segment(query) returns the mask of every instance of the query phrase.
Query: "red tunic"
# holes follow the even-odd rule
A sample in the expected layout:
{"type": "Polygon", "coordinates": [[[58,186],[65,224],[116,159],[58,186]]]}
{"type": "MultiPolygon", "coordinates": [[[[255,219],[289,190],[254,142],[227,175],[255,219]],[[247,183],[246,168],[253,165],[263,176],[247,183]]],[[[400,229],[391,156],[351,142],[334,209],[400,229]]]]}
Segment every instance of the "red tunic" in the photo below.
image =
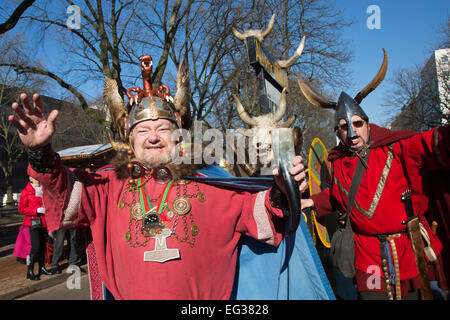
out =
{"type": "MultiPolygon", "coordinates": [[[[276,228],[275,220],[282,216],[281,210],[273,208],[270,204],[268,191],[251,193],[224,189],[200,183],[191,182],[186,187],[173,185],[168,197],[168,206],[172,211],[172,202],[176,197],[187,195],[192,206],[191,213],[179,218],[176,226],[172,224],[168,227],[175,233],[166,238],[167,249],[179,249],[179,258],[163,262],[144,261],[144,252],[155,251],[156,238],[145,238],[141,232],[142,220],[138,221],[131,218],[129,205],[133,202],[140,203],[138,193],[127,192],[123,199],[127,184],[127,179],[118,179],[113,166],[102,168],[96,173],[89,173],[79,170],[69,171],[60,165],[49,174],[38,174],[29,167],[29,174],[41,181],[45,188],[44,200],[50,204],[47,208],[47,221],[51,230],[63,227],[74,227],[90,225],[100,274],[103,282],[116,299],[229,299],[234,279],[238,249],[238,243],[241,233],[274,245],[279,245],[283,231],[276,228]],[[199,228],[193,246],[191,229],[194,224],[199,228]],[[195,195],[201,192],[205,195],[205,201],[201,202],[195,195]],[[125,205],[122,210],[118,205],[121,200],[125,200],[125,205]]],[[[150,201],[153,206],[165,187],[151,179],[145,185],[150,201]]]]}
{"type": "MultiPolygon", "coordinates": [[[[407,217],[404,205],[401,201],[401,194],[407,189],[411,189],[414,209],[415,214],[419,216],[431,239],[431,244],[437,255],[442,251],[442,245],[438,238],[432,233],[428,224],[423,216],[428,211],[428,198],[423,186],[423,172],[429,170],[448,169],[450,164],[449,153],[450,126],[448,126],[418,134],[404,132],[396,133],[371,124],[371,138],[373,142],[368,162],[368,167],[365,171],[355,198],[355,202],[350,217],[351,224],[355,234],[355,268],[361,272],[371,274],[378,268],[381,274],[380,242],[375,235],[390,233],[396,233],[406,229],[402,223],[407,217]]],[[[318,216],[329,214],[336,210],[345,212],[347,204],[347,196],[358,159],[357,157],[352,157],[340,146],[330,153],[333,171],[333,177],[330,188],[319,194],[312,196],[318,216]]],[[[418,276],[413,253],[408,236],[404,233],[394,240],[398,253],[400,273],[400,279],[410,279],[418,276]]],[[[359,282],[358,291],[367,290],[359,282]]]]}

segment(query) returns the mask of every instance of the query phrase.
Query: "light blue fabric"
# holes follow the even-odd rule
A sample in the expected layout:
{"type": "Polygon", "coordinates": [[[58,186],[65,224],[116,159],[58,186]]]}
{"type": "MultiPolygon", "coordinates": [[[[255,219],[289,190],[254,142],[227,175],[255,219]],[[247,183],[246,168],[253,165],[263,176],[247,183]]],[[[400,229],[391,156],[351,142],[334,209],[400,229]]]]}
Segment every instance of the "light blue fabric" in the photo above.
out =
{"type": "Polygon", "coordinates": [[[335,300],[334,295],[314,245],[303,216],[296,234],[284,238],[281,244],[276,248],[259,242],[248,237],[244,237],[239,257],[239,262],[232,299],[245,300],[255,299],[260,300],[335,300]]]}
{"type": "MultiPolygon", "coordinates": [[[[230,298],[242,300],[275,300],[279,299],[304,300],[334,300],[335,297],[316,250],[308,228],[302,215],[300,224],[295,234],[284,238],[280,245],[276,247],[262,243],[249,237],[243,236],[241,240],[241,245],[239,259],[233,292],[230,298]]],[[[256,190],[263,190],[269,188],[273,183],[273,178],[240,178],[234,177],[218,166],[211,166],[201,171],[208,177],[204,178],[189,177],[195,180],[216,185],[256,190]]]]}

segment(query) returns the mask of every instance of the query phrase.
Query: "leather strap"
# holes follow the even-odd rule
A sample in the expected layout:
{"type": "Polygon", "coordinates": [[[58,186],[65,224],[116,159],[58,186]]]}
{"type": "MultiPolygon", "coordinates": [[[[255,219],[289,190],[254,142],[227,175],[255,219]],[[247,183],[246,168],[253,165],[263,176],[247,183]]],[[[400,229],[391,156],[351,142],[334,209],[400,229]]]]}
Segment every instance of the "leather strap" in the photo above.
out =
{"type": "Polygon", "coordinates": [[[363,158],[359,160],[356,166],[355,171],[353,175],[352,180],[349,191],[348,198],[347,209],[346,226],[347,228],[349,218],[352,208],[354,204],[354,200],[361,181],[362,179],[365,167],[364,166],[363,161],[368,162],[369,155],[371,149],[369,148],[363,158]]]}

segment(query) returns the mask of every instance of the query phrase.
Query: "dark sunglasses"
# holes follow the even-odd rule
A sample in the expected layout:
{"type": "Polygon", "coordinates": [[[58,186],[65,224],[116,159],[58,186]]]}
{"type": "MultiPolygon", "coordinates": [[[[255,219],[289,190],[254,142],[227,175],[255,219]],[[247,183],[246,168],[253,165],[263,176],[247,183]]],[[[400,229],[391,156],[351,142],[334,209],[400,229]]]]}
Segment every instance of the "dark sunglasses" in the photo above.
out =
{"type": "MultiPolygon", "coordinates": [[[[358,128],[364,127],[363,126],[365,122],[364,120],[358,120],[353,122],[352,121],[353,127],[358,128]]],[[[339,125],[337,126],[339,130],[343,131],[347,131],[348,129],[348,125],[346,122],[345,124],[339,125]]]]}

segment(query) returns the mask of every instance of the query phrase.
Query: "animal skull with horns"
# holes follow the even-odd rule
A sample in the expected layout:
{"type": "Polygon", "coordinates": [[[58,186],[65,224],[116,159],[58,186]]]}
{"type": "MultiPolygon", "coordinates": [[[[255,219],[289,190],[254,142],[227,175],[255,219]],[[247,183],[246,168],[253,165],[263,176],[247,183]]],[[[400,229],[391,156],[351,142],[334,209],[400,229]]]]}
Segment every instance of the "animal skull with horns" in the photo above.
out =
{"type": "MultiPolygon", "coordinates": [[[[245,41],[246,38],[251,36],[255,37],[258,41],[262,43],[264,39],[271,31],[273,27],[275,20],[275,14],[273,14],[269,23],[265,30],[256,29],[252,29],[248,30],[243,33],[239,33],[233,26],[232,30],[233,34],[241,41],[245,41]]],[[[274,63],[277,64],[284,69],[288,68],[294,64],[298,59],[301,55],[304,48],[305,41],[305,37],[304,35],[297,49],[293,55],[289,58],[285,60],[278,60],[274,63]]]]}
{"type": "MultiPolygon", "coordinates": [[[[272,149],[271,130],[275,128],[289,128],[294,122],[297,115],[293,115],[284,122],[279,123],[286,113],[286,90],[284,87],[281,94],[279,105],[276,112],[258,116],[252,117],[246,112],[238,97],[233,93],[233,97],[236,103],[238,113],[243,122],[249,125],[252,129],[235,128],[243,135],[250,137],[251,148],[256,151],[260,158],[258,164],[267,167],[272,164],[273,156],[272,149]]],[[[273,27],[275,19],[275,14],[273,14],[269,23],[265,30],[248,30],[241,34],[234,28],[232,29],[235,36],[240,40],[245,41],[246,37],[254,36],[258,41],[263,42],[264,38],[269,34],[273,27]]],[[[289,58],[285,60],[278,60],[274,63],[277,64],[283,69],[288,68],[294,64],[301,55],[304,48],[305,40],[305,35],[301,41],[299,46],[293,55],[289,58]]],[[[296,152],[300,152],[302,141],[302,137],[301,130],[294,130],[294,139],[296,146],[296,152]]]]}
{"type": "Polygon", "coordinates": [[[273,158],[272,150],[271,129],[278,128],[288,128],[293,124],[297,115],[293,115],[288,119],[285,122],[279,123],[286,113],[286,89],[283,89],[281,96],[279,105],[275,113],[271,113],[263,115],[252,117],[246,112],[242,104],[237,96],[233,94],[233,97],[236,103],[238,114],[244,123],[250,125],[251,129],[236,128],[240,133],[251,138],[250,142],[252,147],[256,151],[259,156],[260,164],[264,167],[271,166],[273,158]]]}

